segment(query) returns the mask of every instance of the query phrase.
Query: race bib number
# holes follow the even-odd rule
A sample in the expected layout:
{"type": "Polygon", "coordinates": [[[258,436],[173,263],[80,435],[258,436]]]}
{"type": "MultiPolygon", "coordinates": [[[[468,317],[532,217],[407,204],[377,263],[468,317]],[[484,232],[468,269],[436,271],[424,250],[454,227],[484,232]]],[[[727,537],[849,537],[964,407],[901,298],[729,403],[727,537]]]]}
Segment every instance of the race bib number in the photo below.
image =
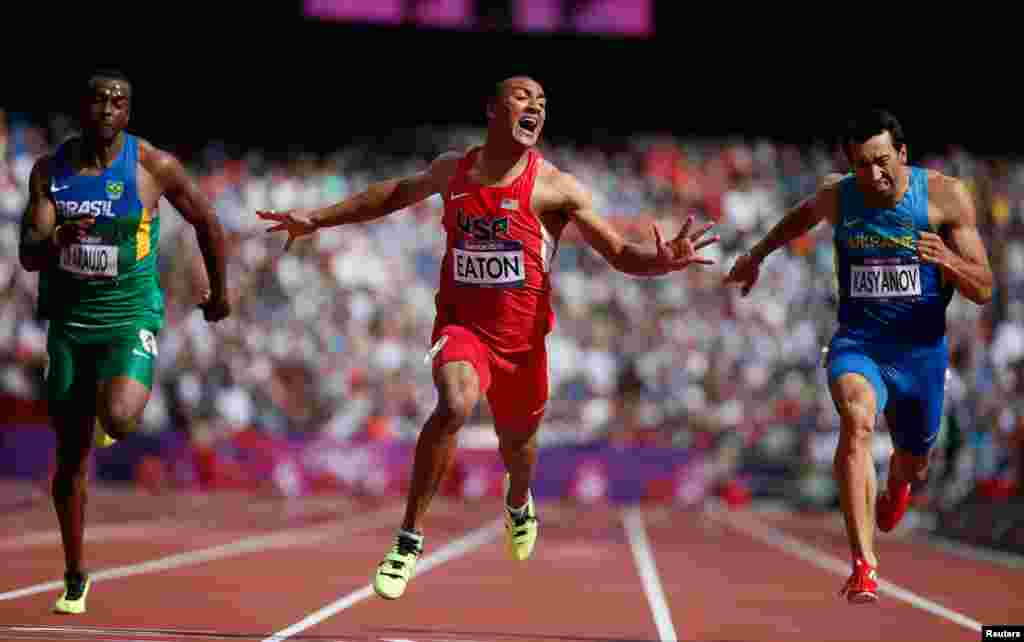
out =
{"type": "Polygon", "coordinates": [[[512,240],[483,242],[458,241],[453,249],[453,258],[454,280],[459,284],[481,287],[521,287],[525,282],[525,269],[524,254],[521,241],[512,240]]]}
{"type": "Polygon", "coordinates": [[[61,250],[59,265],[62,270],[79,276],[93,278],[112,278],[118,276],[118,256],[119,248],[113,245],[93,244],[71,244],[61,250]]]}
{"type": "Polygon", "coordinates": [[[851,265],[850,295],[852,298],[875,299],[902,297],[913,297],[921,295],[920,264],[913,264],[851,265]]]}

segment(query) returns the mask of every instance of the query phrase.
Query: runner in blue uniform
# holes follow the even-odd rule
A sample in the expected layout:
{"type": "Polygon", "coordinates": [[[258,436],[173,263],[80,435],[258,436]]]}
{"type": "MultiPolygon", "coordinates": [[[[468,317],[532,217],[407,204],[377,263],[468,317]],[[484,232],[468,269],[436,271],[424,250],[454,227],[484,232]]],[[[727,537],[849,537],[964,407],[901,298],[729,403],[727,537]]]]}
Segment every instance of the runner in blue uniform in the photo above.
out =
{"type": "Polygon", "coordinates": [[[853,604],[877,601],[877,561],[873,540],[876,524],[884,533],[894,529],[910,504],[912,487],[926,480],[929,454],[940,428],[948,354],[945,311],[955,291],[980,306],[990,302],[994,282],[985,247],[977,230],[975,207],[961,180],[908,164],[902,125],[889,112],[873,110],[849,122],[841,142],[853,172],[848,175],[829,174],[814,195],[799,203],[752,249],[736,261],[725,282],[741,285],[744,297],[757,280],[760,264],[770,253],[827,219],[833,225],[839,305],[837,330],[829,346],[826,362],[830,390],[841,420],[841,433],[833,464],[853,560],[853,573],[840,592],[853,604]],[[886,491],[876,497],[876,478],[870,446],[878,414],[884,412],[893,442],[886,491]]]}

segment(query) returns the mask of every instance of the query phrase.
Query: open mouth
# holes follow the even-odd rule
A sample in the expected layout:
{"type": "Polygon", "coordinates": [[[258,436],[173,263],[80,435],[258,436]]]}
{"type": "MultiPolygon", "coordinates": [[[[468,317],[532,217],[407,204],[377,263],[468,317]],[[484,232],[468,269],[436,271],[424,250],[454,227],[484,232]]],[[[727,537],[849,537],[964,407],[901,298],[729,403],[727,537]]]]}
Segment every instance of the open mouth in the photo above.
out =
{"type": "Polygon", "coordinates": [[[519,127],[531,133],[535,133],[539,125],[539,121],[535,117],[529,116],[523,116],[518,122],[519,127]]]}

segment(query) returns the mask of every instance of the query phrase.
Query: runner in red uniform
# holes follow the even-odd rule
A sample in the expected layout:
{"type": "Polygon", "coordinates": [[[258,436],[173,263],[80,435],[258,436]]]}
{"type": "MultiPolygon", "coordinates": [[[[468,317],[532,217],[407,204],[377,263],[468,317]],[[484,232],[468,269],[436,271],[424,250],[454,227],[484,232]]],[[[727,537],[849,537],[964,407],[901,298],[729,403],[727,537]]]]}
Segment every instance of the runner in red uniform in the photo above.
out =
{"type": "Polygon", "coordinates": [[[442,263],[435,326],[432,338],[435,373],[446,364],[467,361],[477,374],[479,394],[487,397],[498,430],[532,436],[540,422],[548,395],[547,359],[544,339],[555,321],[550,302],[550,268],[558,243],[531,208],[531,198],[543,158],[534,148],[526,151],[526,168],[506,186],[488,186],[477,183],[470,174],[481,149],[475,148],[461,158],[444,197],[445,207],[443,223],[447,236],[447,250],[442,263]]]}
{"type": "Polygon", "coordinates": [[[573,176],[556,168],[534,149],[545,122],[546,100],[542,87],[531,78],[518,76],[499,82],[487,108],[488,130],[484,145],[462,152],[440,154],[425,171],[405,178],[382,181],[341,202],[316,211],[258,212],[259,217],[278,223],[267,231],[287,231],[286,251],[296,239],[321,228],[373,220],[401,210],[435,194],[442,194],[447,247],[441,268],[436,321],[429,352],[439,401],[418,438],[406,513],[391,550],[378,567],[373,585],[379,596],[392,599],[402,596],[424,546],[419,524],[450,463],[457,444],[457,434],[483,396],[489,400],[501,453],[507,470],[505,502],[506,541],[511,558],[523,561],[531,555],[537,535],[537,517],[529,488],[537,458],[535,437],[549,396],[545,338],[555,324],[550,299],[550,271],[560,236],[567,223],[575,223],[583,239],[620,272],[641,276],[661,275],[713,261],[698,254],[700,249],[718,240],[717,236],[705,238],[711,223],[691,232],[692,216],[673,240],[664,243],[656,226],[651,246],[628,242],[593,209],[592,198],[573,176]]]}

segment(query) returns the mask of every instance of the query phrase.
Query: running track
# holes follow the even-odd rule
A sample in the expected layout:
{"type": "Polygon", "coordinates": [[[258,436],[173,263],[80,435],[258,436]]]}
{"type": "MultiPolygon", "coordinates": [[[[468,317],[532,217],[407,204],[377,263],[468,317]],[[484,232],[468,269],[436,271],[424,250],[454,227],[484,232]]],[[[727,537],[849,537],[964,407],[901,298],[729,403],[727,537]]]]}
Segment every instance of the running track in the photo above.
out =
{"type": "Polygon", "coordinates": [[[655,506],[623,508],[549,504],[539,506],[541,536],[532,560],[520,564],[505,559],[497,501],[460,503],[438,498],[426,522],[427,548],[406,596],[395,602],[380,600],[368,588],[372,571],[389,544],[402,507],[396,500],[320,497],[297,500],[240,495],[154,496],[101,489],[90,496],[87,558],[95,579],[85,616],[58,616],[50,613],[63,563],[51,510],[44,496],[5,509],[0,529],[0,640],[203,641],[207,640],[411,642],[770,641],[979,640],[981,624],[1024,624],[1024,560],[1007,556],[986,559],[909,532],[879,536],[884,593],[878,606],[850,606],[834,596],[848,573],[845,539],[836,516],[801,516],[781,512],[712,510],[685,511],[655,506]]]}

